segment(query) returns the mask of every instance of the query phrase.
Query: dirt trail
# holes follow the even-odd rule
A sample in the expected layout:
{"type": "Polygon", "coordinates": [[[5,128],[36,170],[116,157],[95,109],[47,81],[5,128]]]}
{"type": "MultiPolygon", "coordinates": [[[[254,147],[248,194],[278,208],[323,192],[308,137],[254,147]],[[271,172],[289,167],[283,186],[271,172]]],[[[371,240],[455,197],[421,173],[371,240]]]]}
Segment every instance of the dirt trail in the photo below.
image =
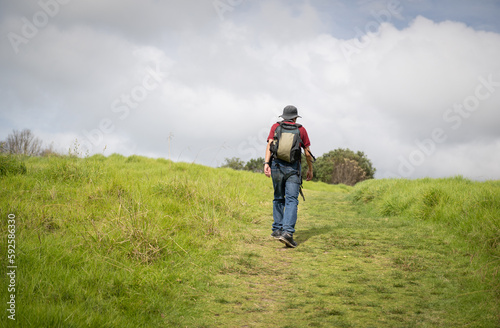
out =
{"type": "Polygon", "coordinates": [[[470,305],[469,314],[464,314],[463,304],[475,304],[473,294],[463,295],[467,289],[469,269],[467,258],[452,246],[452,237],[430,225],[425,225],[398,219],[368,218],[357,213],[356,208],[346,202],[342,193],[306,191],[307,201],[300,204],[295,239],[300,245],[292,250],[270,237],[271,217],[257,217],[251,231],[245,234],[236,252],[225,259],[227,265],[216,279],[217,291],[206,299],[208,306],[206,327],[444,327],[456,327],[473,324],[481,312],[480,305],[470,305]]]}

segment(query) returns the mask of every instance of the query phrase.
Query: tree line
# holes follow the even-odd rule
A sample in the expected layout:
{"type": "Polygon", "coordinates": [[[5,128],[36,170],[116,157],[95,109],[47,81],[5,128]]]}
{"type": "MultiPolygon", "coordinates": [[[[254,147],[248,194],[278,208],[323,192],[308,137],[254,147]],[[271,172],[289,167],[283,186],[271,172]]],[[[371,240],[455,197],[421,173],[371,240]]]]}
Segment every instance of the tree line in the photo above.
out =
{"type": "Polygon", "coordinates": [[[30,129],[25,129],[21,131],[15,130],[7,136],[6,141],[0,141],[0,153],[21,155],[28,156],[46,156],[52,154],[57,154],[53,148],[52,144],[48,147],[44,148],[42,140],[35,136],[30,129]]]}
{"type": "MultiPolygon", "coordinates": [[[[373,179],[376,170],[373,166],[372,163],[363,152],[359,151],[355,152],[349,149],[338,148],[322,155],[314,163],[314,176],[313,181],[319,181],[331,184],[343,184],[352,186],[359,182],[369,179],[373,179]]],[[[44,156],[57,154],[51,146],[44,148],[42,141],[38,138],[28,129],[20,131],[15,130],[7,136],[6,140],[0,142],[0,153],[25,155],[26,156],[44,156]]],[[[236,157],[231,158],[226,158],[224,163],[221,167],[254,172],[263,172],[263,168],[264,158],[250,159],[247,163],[236,157]]],[[[302,163],[302,172],[304,176],[308,168],[303,154],[302,163]]]]}
{"type": "MultiPolygon", "coordinates": [[[[352,186],[359,182],[369,179],[373,179],[376,171],[372,163],[363,152],[359,151],[355,152],[349,149],[338,148],[322,155],[313,163],[314,171],[313,181],[319,181],[331,184],[343,184],[352,186]]],[[[264,157],[252,159],[245,163],[240,158],[234,157],[232,158],[226,158],[224,164],[220,167],[231,168],[237,170],[245,170],[253,172],[263,172],[264,157]]],[[[302,157],[302,172],[304,179],[307,169],[307,165],[304,154],[302,157]]]]}

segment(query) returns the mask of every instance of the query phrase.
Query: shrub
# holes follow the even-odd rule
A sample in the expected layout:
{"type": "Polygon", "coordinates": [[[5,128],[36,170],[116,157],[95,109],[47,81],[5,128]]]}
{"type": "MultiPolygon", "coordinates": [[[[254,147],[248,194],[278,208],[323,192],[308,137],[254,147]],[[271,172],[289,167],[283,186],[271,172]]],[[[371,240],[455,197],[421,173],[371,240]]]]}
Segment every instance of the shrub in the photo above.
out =
{"type": "Polygon", "coordinates": [[[244,161],[243,161],[238,158],[235,157],[231,158],[226,158],[225,161],[227,162],[220,167],[225,168],[230,168],[236,170],[242,170],[245,168],[245,164],[244,161]]]}
{"type": "Polygon", "coordinates": [[[263,168],[264,158],[260,157],[260,158],[250,160],[245,164],[244,169],[245,170],[258,173],[259,172],[263,172],[263,168]]]}
{"type": "MultiPolygon", "coordinates": [[[[315,174],[314,181],[321,181],[327,183],[353,185],[359,182],[369,179],[373,179],[376,170],[370,161],[363,152],[359,151],[355,153],[355,152],[349,149],[344,149],[340,148],[324,154],[318,158],[314,165],[315,174]]],[[[303,160],[303,165],[305,165],[305,160],[303,160]]],[[[303,167],[303,173],[305,170],[303,167]]]]}
{"type": "Polygon", "coordinates": [[[15,130],[7,136],[6,142],[2,144],[2,151],[11,154],[20,154],[30,156],[35,156],[40,154],[41,152],[42,141],[38,138],[34,136],[30,129],[24,129],[23,131],[19,131],[15,130]]]}
{"type": "Polygon", "coordinates": [[[336,184],[343,184],[353,186],[358,182],[366,180],[366,172],[360,167],[356,161],[346,158],[341,159],[335,159],[333,162],[333,171],[331,177],[331,183],[336,184]]]}

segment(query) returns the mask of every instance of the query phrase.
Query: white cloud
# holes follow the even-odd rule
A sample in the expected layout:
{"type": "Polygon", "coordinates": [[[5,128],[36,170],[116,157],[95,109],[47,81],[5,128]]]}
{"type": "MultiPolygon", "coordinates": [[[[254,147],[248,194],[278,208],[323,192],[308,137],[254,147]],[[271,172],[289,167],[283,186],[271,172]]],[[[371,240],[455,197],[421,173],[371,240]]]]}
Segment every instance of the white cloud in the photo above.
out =
{"type": "MultiPolygon", "coordinates": [[[[54,139],[61,144],[75,138],[91,143],[95,152],[118,152],[128,155],[133,153],[167,157],[169,134],[171,158],[211,165],[221,164],[226,156],[246,159],[263,156],[268,129],[286,104],[296,104],[311,138],[313,151],[316,156],[339,147],[364,151],[378,170],[377,176],[403,175],[402,161],[413,162],[410,177],[462,174],[474,177],[500,177],[499,169],[491,164],[492,154],[498,151],[500,136],[495,125],[499,120],[500,89],[495,83],[500,81],[500,34],[478,31],[459,22],[445,21],[438,23],[419,16],[407,28],[399,29],[392,24],[404,18],[400,15],[361,39],[344,40],[328,31],[325,13],[313,6],[320,2],[243,2],[227,12],[222,21],[211,1],[203,3],[188,1],[175,4],[151,1],[142,3],[131,1],[117,3],[89,1],[69,3],[16,54],[4,38],[0,51],[1,87],[1,139],[14,128],[30,127],[44,137],[48,143],[54,139]],[[479,95],[489,92],[466,117],[451,111],[456,104],[472,103],[478,87],[485,78],[494,82],[479,95]],[[426,153],[419,146],[433,135],[434,129],[441,129],[446,138],[426,153]],[[151,75],[157,64],[160,68],[155,80],[151,75]]],[[[1,5],[6,13],[0,22],[0,32],[19,31],[22,15],[29,18],[40,8],[35,4],[10,3],[1,5]]],[[[384,1],[362,4],[364,16],[388,7],[384,1]]],[[[403,14],[407,15],[407,4],[402,4],[403,14]]]]}

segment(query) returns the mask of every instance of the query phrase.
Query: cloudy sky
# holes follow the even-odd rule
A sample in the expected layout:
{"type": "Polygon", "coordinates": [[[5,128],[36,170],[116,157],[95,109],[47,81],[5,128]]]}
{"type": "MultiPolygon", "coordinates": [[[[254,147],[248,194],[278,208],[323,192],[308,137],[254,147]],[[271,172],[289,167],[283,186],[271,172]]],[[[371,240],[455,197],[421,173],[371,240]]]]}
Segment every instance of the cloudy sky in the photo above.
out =
{"type": "Polygon", "coordinates": [[[308,0],[60,0],[14,1],[0,0],[0,141],[15,129],[30,128],[45,143],[65,153],[77,139],[82,150],[91,153],[141,155],[218,166],[227,158],[236,157],[246,160],[263,156],[270,126],[290,103],[297,107],[311,139],[311,149],[316,156],[337,148],[348,148],[365,153],[377,169],[376,177],[442,177],[460,175],[479,180],[500,178],[500,1],[494,0],[308,0]]]}

